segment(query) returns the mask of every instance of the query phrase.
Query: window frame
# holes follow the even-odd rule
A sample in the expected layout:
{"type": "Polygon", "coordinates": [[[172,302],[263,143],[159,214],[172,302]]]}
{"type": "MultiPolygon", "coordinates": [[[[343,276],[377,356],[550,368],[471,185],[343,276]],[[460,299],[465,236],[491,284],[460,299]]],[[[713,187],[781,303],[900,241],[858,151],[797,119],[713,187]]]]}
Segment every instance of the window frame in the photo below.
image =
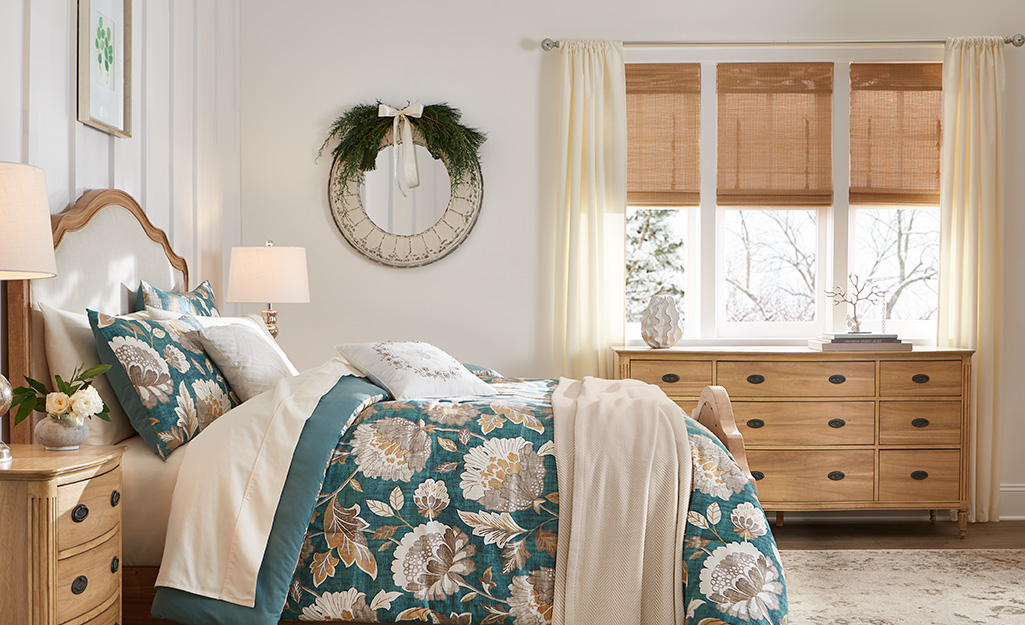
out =
{"type": "MultiPolygon", "coordinates": [[[[822,294],[818,294],[815,322],[805,323],[727,323],[719,317],[721,280],[724,267],[722,260],[724,244],[723,210],[744,207],[717,206],[717,64],[722,63],[767,62],[832,62],[834,67],[832,120],[833,138],[833,205],[819,209],[819,268],[820,290],[847,284],[849,267],[854,264],[852,239],[856,209],[849,204],[850,174],[850,62],[914,62],[943,63],[943,47],[933,44],[733,46],[715,45],[627,47],[624,54],[626,63],[701,63],[700,168],[701,192],[698,207],[680,207],[691,211],[690,223],[696,222],[687,256],[698,261],[687,280],[688,285],[696,284],[696,298],[687,298],[683,344],[730,344],[805,345],[807,339],[829,331],[844,331],[848,306],[835,306],[822,294]]],[[[935,345],[935,324],[929,336],[901,336],[921,345],[935,345]]],[[[628,344],[640,344],[639,329],[627,327],[628,344]]]]}

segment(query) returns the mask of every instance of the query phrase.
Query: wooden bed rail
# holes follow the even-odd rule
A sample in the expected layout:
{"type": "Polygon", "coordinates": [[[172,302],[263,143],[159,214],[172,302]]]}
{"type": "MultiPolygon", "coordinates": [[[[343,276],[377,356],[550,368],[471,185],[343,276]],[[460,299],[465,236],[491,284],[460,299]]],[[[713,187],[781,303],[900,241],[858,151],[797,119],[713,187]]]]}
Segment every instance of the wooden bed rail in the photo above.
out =
{"type": "Polygon", "coordinates": [[[726,389],[721,386],[706,386],[701,393],[695,410],[692,417],[711,431],[727,448],[750,481],[754,482],[747,461],[743,437],[736,425],[730,400],[726,389]]]}

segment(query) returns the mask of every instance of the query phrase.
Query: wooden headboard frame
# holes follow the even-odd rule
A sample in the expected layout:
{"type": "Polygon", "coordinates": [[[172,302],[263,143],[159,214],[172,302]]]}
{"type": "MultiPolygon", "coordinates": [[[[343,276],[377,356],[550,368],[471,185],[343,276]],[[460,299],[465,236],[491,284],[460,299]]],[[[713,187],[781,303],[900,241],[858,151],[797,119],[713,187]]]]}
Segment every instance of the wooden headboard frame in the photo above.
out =
{"type": "MultiPolygon", "coordinates": [[[[113,206],[121,207],[134,216],[146,237],[161,246],[171,267],[182,274],[185,288],[189,285],[187,263],[183,257],[174,252],[165,233],[151,223],[138,203],[126,192],[114,189],[86,191],[70,208],[59,214],[51,216],[54,246],[56,250],[68,234],[82,230],[104,209],[113,206]]],[[[33,334],[42,331],[33,320],[31,282],[27,281],[7,281],[5,285],[7,296],[7,332],[6,341],[8,356],[9,379],[14,386],[19,386],[25,375],[31,375],[32,368],[33,334]]],[[[32,443],[32,419],[27,419],[15,427],[11,422],[10,437],[13,443],[32,443]]],[[[111,241],[109,249],[116,250],[119,241],[111,241]]]]}

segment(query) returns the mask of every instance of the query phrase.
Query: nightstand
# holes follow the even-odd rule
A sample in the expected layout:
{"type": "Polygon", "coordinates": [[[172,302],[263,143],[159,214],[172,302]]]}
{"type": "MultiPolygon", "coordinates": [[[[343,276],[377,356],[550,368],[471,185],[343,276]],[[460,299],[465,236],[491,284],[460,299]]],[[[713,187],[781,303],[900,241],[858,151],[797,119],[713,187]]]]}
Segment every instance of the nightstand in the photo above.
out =
{"type": "Polygon", "coordinates": [[[0,590],[4,597],[0,625],[115,625],[121,622],[121,505],[121,457],[125,447],[82,445],[77,451],[48,452],[40,445],[12,445],[13,463],[0,469],[0,590]]]}

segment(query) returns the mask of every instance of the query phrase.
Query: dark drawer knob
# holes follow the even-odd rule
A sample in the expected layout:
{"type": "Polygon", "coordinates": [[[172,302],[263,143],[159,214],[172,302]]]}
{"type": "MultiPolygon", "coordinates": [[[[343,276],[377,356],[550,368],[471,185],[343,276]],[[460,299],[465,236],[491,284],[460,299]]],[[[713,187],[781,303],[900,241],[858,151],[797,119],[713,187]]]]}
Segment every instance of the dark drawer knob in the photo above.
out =
{"type": "Polygon", "coordinates": [[[924,480],[928,478],[928,472],[919,470],[917,471],[913,471],[910,475],[912,479],[919,480],[924,480]]]}
{"type": "Polygon", "coordinates": [[[917,384],[924,384],[930,382],[930,377],[925,374],[916,374],[912,376],[912,381],[917,384]]]}
{"type": "Polygon", "coordinates": [[[751,419],[747,421],[748,427],[756,429],[761,428],[765,425],[764,421],[760,419],[751,419]]]}
{"type": "Polygon", "coordinates": [[[827,476],[829,480],[835,481],[839,481],[845,478],[845,473],[841,471],[831,471],[827,476]]]}
{"type": "Polygon", "coordinates": [[[838,384],[843,384],[846,380],[845,376],[841,374],[833,374],[828,379],[830,383],[840,385],[838,384]]]}
{"type": "Polygon", "coordinates": [[[752,471],[752,476],[757,482],[765,478],[764,473],[759,471],[752,471]]]}
{"type": "Polygon", "coordinates": [[[754,384],[762,384],[765,380],[765,376],[758,374],[749,375],[746,379],[749,383],[754,384]]]}
{"type": "Polygon", "coordinates": [[[668,373],[662,376],[663,382],[670,383],[676,383],[680,381],[680,375],[673,373],[668,373]]]}
{"type": "Polygon", "coordinates": [[[86,576],[80,575],[74,579],[71,586],[71,590],[73,594],[78,595],[84,593],[88,585],[88,580],[86,576]]]}
{"type": "Polygon", "coordinates": [[[911,421],[912,426],[918,428],[924,428],[929,426],[930,424],[929,420],[925,418],[916,418],[911,421]]]}
{"type": "Polygon", "coordinates": [[[846,421],[842,419],[836,418],[828,421],[829,427],[836,429],[842,428],[846,425],[846,421]]]}
{"type": "Polygon", "coordinates": [[[71,516],[73,522],[78,523],[85,521],[89,514],[89,510],[87,506],[83,504],[77,504],[73,509],[71,516]]]}
{"type": "Polygon", "coordinates": [[[111,561],[110,567],[111,573],[117,573],[120,566],[120,562],[118,556],[114,556],[111,561]]]}
{"type": "Polygon", "coordinates": [[[119,502],[121,497],[119,491],[115,489],[112,492],[110,498],[110,505],[115,508],[119,502]]]}

